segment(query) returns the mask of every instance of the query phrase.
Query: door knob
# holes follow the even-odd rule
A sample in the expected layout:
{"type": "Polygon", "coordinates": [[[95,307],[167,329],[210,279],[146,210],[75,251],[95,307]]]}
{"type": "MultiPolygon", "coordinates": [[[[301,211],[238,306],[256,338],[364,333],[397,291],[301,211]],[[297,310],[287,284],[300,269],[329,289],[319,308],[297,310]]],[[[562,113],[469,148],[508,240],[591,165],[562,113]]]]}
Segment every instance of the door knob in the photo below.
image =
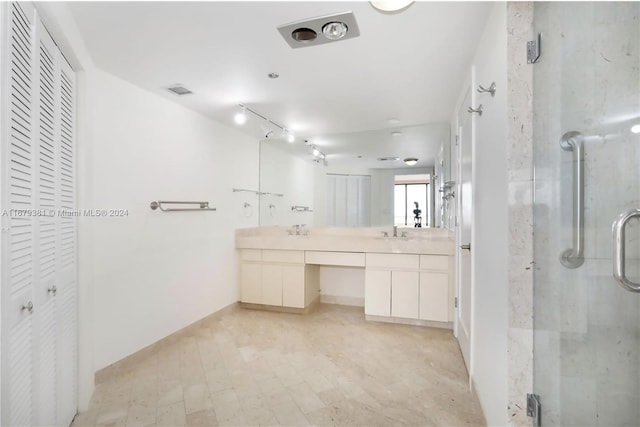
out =
{"type": "Polygon", "coordinates": [[[32,302],[30,300],[25,306],[23,303],[22,309],[23,311],[26,310],[30,313],[32,313],[34,307],[32,302]]]}
{"type": "Polygon", "coordinates": [[[465,249],[470,251],[471,249],[471,244],[469,243],[467,244],[460,245],[460,249],[465,249]]]}

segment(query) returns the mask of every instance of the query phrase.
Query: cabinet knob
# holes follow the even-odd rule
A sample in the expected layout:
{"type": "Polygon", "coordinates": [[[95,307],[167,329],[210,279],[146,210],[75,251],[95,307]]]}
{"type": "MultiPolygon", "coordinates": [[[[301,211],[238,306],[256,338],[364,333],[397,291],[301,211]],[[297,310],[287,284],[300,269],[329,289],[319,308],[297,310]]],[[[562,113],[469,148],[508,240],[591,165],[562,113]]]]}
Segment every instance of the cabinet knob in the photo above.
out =
{"type": "Polygon", "coordinates": [[[54,284],[52,287],[48,289],[48,293],[52,293],[55,296],[57,293],[57,288],[54,284]]]}
{"type": "Polygon", "coordinates": [[[26,310],[30,313],[32,313],[34,307],[32,302],[30,300],[25,306],[23,303],[22,310],[22,311],[26,310]]]}

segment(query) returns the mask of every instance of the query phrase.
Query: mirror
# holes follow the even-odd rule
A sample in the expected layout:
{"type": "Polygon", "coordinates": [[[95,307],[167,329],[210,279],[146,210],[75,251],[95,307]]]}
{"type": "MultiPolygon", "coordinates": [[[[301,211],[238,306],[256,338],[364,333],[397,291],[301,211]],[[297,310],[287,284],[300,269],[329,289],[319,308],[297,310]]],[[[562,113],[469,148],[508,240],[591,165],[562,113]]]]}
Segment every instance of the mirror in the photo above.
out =
{"type": "MultiPolygon", "coordinates": [[[[422,226],[441,226],[437,211],[441,205],[439,192],[441,176],[449,177],[450,151],[450,131],[448,123],[434,123],[354,133],[327,135],[305,139],[301,137],[291,144],[278,133],[272,133],[260,142],[260,209],[259,222],[260,226],[303,224],[316,227],[331,226],[391,226],[401,220],[394,205],[396,183],[404,185],[419,184],[414,178],[407,179],[407,175],[427,175],[426,182],[430,195],[420,204],[422,226]],[[417,158],[418,162],[411,167],[402,162],[407,158],[417,158]]],[[[409,195],[404,203],[406,207],[406,226],[414,227],[414,200],[409,195]]]]}

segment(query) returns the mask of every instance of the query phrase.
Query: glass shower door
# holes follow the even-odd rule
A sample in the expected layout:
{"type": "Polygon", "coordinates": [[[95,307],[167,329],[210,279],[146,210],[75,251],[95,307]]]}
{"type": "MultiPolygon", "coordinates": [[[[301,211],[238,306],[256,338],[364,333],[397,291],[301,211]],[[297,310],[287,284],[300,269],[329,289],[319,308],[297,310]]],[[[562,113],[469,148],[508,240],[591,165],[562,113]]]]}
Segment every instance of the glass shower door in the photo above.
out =
{"type": "Polygon", "coordinates": [[[534,253],[534,392],[540,396],[542,426],[640,426],[640,295],[633,287],[640,282],[640,224],[635,210],[640,209],[640,2],[575,3],[571,2],[534,3],[534,29],[541,34],[542,55],[534,67],[534,253]],[[614,235],[612,228],[615,220],[623,235],[614,235]]]}

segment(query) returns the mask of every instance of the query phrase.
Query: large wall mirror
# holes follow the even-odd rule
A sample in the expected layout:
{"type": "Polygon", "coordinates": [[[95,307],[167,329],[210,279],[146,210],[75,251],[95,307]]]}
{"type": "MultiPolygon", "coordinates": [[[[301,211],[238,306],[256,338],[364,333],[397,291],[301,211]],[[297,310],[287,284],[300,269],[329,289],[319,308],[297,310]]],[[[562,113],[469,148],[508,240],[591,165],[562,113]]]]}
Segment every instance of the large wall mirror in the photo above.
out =
{"type": "Polygon", "coordinates": [[[296,224],[319,227],[362,227],[373,226],[426,227],[441,226],[442,183],[450,181],[450,131],[448,123],[436,123],[346,134],[328,135],[289,142],[281,133],[271,132],[260,143],[260,226],[274,225],[289,226],[296,224]],[[406,158],[418,160],[413,164],[406,158]]]}

